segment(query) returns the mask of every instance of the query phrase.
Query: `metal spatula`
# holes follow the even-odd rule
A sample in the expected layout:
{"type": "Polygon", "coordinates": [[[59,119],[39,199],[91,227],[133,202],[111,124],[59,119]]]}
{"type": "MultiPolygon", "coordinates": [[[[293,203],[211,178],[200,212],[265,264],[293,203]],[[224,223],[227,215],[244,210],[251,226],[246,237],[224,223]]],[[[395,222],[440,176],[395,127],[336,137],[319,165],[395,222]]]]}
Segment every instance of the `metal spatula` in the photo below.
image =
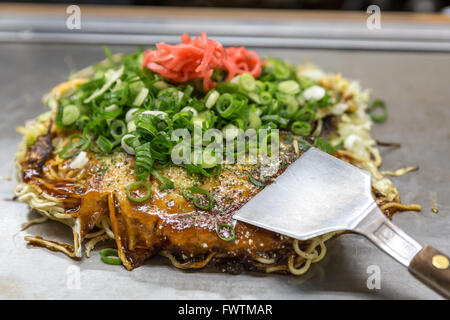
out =
{"type": "Polygon", "coordinates": [[[267,229],[300,240],[304,240],[333,231],[348,230],[365,236],[380,248],[406,267],[419,279],[433,289],[447,298],[450,298],[450,273],[449,260],[447,256],[430,246],[422,246],[400,229],[389,221],[379,209],[374,200],[371,193],[371,178],[370,174],[315,148],[310,148],[281,175],[271,184],[266,187],[234,215],[235,219],[267,229]]]}

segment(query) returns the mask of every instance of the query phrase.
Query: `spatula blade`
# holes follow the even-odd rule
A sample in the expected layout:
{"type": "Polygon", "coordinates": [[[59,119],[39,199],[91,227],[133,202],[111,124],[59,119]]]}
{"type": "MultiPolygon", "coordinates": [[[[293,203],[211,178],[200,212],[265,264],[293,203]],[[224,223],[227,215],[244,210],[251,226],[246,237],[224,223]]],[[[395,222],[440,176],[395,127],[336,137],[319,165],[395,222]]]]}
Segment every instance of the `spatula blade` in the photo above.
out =
{"type": "Polygon", "coordinates": [[[301,240],[305,240],[329,232],[341,230],[350,230],[367,214],[367,210],[374,201],[371,194],[371,178],[369,173],[336,158],[315,148],[310,148],[271,184],[266,187],[236,213],[232,218],[301,240]]]}

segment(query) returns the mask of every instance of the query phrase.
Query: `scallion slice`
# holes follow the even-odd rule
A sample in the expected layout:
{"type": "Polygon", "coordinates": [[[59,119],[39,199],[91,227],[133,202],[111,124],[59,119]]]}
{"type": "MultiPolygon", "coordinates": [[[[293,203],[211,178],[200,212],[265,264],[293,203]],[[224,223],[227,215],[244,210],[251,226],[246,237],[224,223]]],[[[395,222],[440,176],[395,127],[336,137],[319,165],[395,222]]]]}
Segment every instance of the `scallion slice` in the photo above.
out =
{"type": "Polygon", "coordinates": [[[309,108],[305,107],[296,112],[293,116],[294,119],[299,121],[312,122],[314,121],[316,113],[315,111],[309,108]]]}
{"type": "Polygon", "coordinates": [[[96,143],[98,147],[102,152],[109,153],[112,151],[113,147],[114,147],[112,142],[102,135],[101,135],[97,138],[96,143]]]}
{"type": "Polygon", "coordinates": [[[150,142],[138,146],[134,149],[136,157],[135,164],[135,175],[137,178],[142,180],[147,178],[151,172],[154,160],[152,156],[150,142]]]}
{"type": "Polygon", "coordinates": [[[149,92],[149,89],[145,88],[142,88],[139,92],[134,101],[133,102],[133,106],[135,106],[140,107],[143,103],[149,92]]]}
{"type": "Polygon", "coordinates": [[[103,46],[103,49],[106,56],[111,66],[114,66],[115,64],[113,56],[111,51],[108,46],[103,46]]]}
{"type": "Polygon", "coordinates": [[[306,136],[310,134],[311,132],[311,126],[308,122],[300,121],[296,121],[292,123],[291,127],[291,131],[296,135],[306,136]]]}
{"type": "Polygon", "coordinates": [[[249,73],[245,73],[241,75],[240,74],[238,81],[240,87],[243,91],[250,92],[256,89],[256,85],[255,80],[252,75],[248,74],[249,73]]]}
{"type": "Polygon", "coordinates": [[[126,194],[128,199],[133,202],[140,203],[145,201],[149,199],[151,195],[151,188],[149,184],[143,181],[136,181],[126,187],[126,194]],[[130,194],[140,188],[142,188],[146,191],[144,195],[140,197],[135,197],[130,194]]]}
{"type": "Polygon", "coordinates": [[[82,151],[86,149],[89,145],[89,140],[83,138],[79,136],[72,136],[70,139],[70,143],[64,148],[62,150],[59,154],[59,157],[63,159],[67,159],[77,155],[82,151]],[[73,141],[76,140],[77,138],[77,141],[73,141]]]}
{"type": "Polygon", "coordinates": [[[249,127],[255,129],[257,129],[261,127],[262,123],[261,119],[257,113],[255,112],[249,112],[248,121],[249,119],[249,127]]]}
{"type": "Polygon", "coordinates": [[[126,113],[125,120],[127,122],[133,121],[138,117],[139,109],[137,108],[132,108],[126,113]]]}
{"type": "Polygon", "coordinates": [[[299,83],[293,80],[285,80],[287,81],[280,82],[278,86],[278,90],[283,93],[291,95],[294,95],[300,92],[300,87],[299,83]]]}
{"type": "Polygon", "coordinates": [[[213,207],[215,202],[214,199],[208,191],[199,187],[193,186],[186,189],[190,191],[183,190],[182,193],[184,197],[188,199],[193,200],[195,206],[203,210],[209,210],[213,207]],[[197,193],[206,195],[208,199],[208,204],[204,206],[200,204],[199,199],[198,197],[193,194],[193,193],[197,193]]]}
{"type": "Polygon", "coordinates": [[[120,265],[122,264],[121,259],[120,259],[118,254],[118,250],[116,249],[106,248],[108,249],[104,249],[99,252],[101,259],[104,263],[112,265],[120,265]]]}
{"type": "Polygon", "coordinates": [[[378,99],[378,100],[373,101],[368,111],[370,115],[372,120],[376,123],[382,123],[386,121],[388,115],[388,111],[386,105],[384,101],[378,99]],[[378,111],[381,110],[381,115],[376,115],[380,112],[378,111]]]}
{"type": "Polygon", "coordinates": [[[336,148],[332,146],[328,140],[321,138],[316,137],[314,140],[316,146],[323,151],[329,153],[329,154],[333,154],[336,152],[336,148]]]}
{"type": "Polygon", "coordinates": [[[205,98],[205,104],[206,108],[211,109],[215,104],[219,98],[220,96],[219,92],[218,92],[214,89],[209,91],[205,98]]]}
{"type": "Polygon", "coordinates": [[[133,145],[133,147],[128,144],[130,142],[136,142],[137,145],[138,143],[138,142],[135,136],[131,134],[125,134],[121,139],[121,145],[122,147],[128,154],[135,155],[135,150],[133,145]]]}
{"type": "Polygon", "coordinates": [[[80,111],[78,107],[74,105],[68,105],[63,108],[62,119],[62,123],[64,126],[68,126],[73,124],[78,119],[80,115],[80,111]]]}
{"type": "Polygon", "coordinates": [[[262,91],[259,96],[260,98],[260,103],[264,105],[265,105],[269,104],[272,100],[272,95],[271,93],[266,91],[262,91]]]}
{"type": "Polygon", "coordinates": [[[185,107],[181,110],[179,111],[182,112],[190,112],[188,111],[192,112],[193,116],[198,116],[198,112],[195,108],[188,106],[186,107],[185,107]]]}
{"type": "Polygon", "coordinates": [[[224,93],[226,94],[221,95],[216,103],[216,107],[218,114],[224,118],[229,118],[232,114],[236,106],[236,104],[232,95],[228,93],[224,93]]]}
{"type": "Polygon", "coordinates": [[[259,94],[255,92],[248,92],[247,95],[251,100],[258,104],[261,104],[261,100],[259,94]]]}
{"type": "Polygon", "coordinates": [[[105,93],[122,75],[125,69],[126,68],[122,65],[119,69],[112,72],[111,73],[107,81],[103,86],[103,87],[98,90],[97,89],[94,93],[84,100],[84,103],[88,103],[92,102],[92,101],[105,93]]]}
{"type": "Polygon", "coordinates": [[[161,182],[160,190],[163,191],[167,189],[173,189],[174,187],[174,182],[160,174],[157,170],[152,170],[151,173],[153,176],[161,182]]]}
{"type": "Polygon", "coordinates": [[[262,188],[266,186],[266,182],[265,181],[261,181],[255,178],[254,175],[256,167],[253,167],[251,170],[249,177],[250,181],[256,186],[262,188]]]}
{"type": "Polygon", "coordinates": [[[216,232],[219,238],[224,241],[229,242],[234,241],[236,236],[235,230],[233,226],[229,224],[215,224],[217,225],[216,230],[216,232]],[[231,236],[226,238],[224,237],[220,234],[223,228],[227,228],[230,230],[231,234],[231,236]]]}
{"type": "Polygon", "coordinates": [[[276,79],[285,79],[289,77],[290,73],[290,69],[283,61],[272,59],[268,59],[270,60],[269,64],[271,64],[273,68],[273,71],[276,79]]]}
{"type": "Polygon", "coordinates": [[[305,140],[300,137],[298,137],[297,140],[298,145],[299,149],[303,151],[307,151],[310,147],[311,149],[311,144],[305,140]]]}
{"type": "Polygon", "coordinates": [[[111,123],[110,132],[112,136],[116,139],[120,138],[126,134],[127,132],[127,126],[123,120],[118,120],[116,119],[111,123]]]}
{"type": "Polygon", "coordinates": [[[105,108],[105,112],[110,113],[116,112],[119,108],[116,104],[113,104],[105,108]]]}
{"type": "Polygon", "coordinates": [[[180,100],[180,104],[182,105],[186,105],[186,104],[189,100],[194,89],[191,85],[187,85],[187,86],[184,91],[180,100]]]}

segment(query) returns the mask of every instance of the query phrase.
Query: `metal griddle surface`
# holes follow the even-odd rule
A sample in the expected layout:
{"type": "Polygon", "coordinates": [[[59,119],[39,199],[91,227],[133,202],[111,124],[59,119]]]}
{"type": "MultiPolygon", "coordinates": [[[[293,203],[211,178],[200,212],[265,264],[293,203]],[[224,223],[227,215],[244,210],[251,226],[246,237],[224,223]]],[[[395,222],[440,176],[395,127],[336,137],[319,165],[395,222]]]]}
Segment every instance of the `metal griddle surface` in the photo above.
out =
{"type": "MultiPolygon", "coordinates": [[[[99,260],[98,251],[94,251],[90,259],[85,258],[81,261],[72,260],[60,253],[51,252],[44,249],[27,247],[23,238],[26,234],[43,235],[47,238],[71,241],[71,230],[64,225],[52,222],[35,226],[24,232],[20,232],[21,224],[38,215],[29,211],[26,204],[11,201],[16,181],[0,181],[0,298],[13,299],[55,298],[114,299],[350,299],[354,298],[387,299],[435,299],[440,297],[412,277],[403,267],[381,252],[363,238],[348,234],[329,242],[327,257],[313,267],[307,275],[301,277],[247,273],[236,276],[220,273],[213,269],[192,272],[176,270],[166,259],[158,257],[149,260],[147,264],[131,272],[121,267],[106,265],[99,260]],[[381,273],[381,289],[369,290],[367,286],[368,266],[379,266],[381,273]],[[73,288],[70,284],[77,269],[72,266],[78,267],[81,275],[80,289],[73,288]]],[[[420,171],[393,179],[404,203],[421,203],[424,211],[397,213],[392,220],[423,244],[430,244],[450,254],[449,236],[450,232],[450,147],[450,92],[449,88],[450,58],[448,54],[290,50],[260,49],[259,54],[283,58],[297,63],[307,60],[313,61],[327,71],[340,72],[350,79],[360,79],[362,86],[373,89],[373,97],[383,98],[389,107],[390,114],[387,123],[373,127],[373,135],[377,140],[402,143],[401,149],[381,148],[385,170],[392,170],[406,166],[420,165],[420,171]],[[432,197],[436,200],[439,214],[431,213],[432,197]]],[[[9,174],[20,137],[14,128],[46,110],[40,101],[42,95],[68,76],[69,72],[103,59],[102,46],[80,45],[2,44],[0,46],[0,176],[9,174]]],[[[115,47],[113,52],[131,52],[135,47],[115,47]]]]}

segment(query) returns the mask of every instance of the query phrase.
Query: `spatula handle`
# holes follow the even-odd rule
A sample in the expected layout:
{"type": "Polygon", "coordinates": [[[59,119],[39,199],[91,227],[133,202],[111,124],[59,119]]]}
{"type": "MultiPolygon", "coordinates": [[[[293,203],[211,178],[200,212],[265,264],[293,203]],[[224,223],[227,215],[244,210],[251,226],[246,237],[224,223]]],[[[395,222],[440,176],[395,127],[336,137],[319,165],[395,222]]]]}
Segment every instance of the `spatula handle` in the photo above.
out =
{"type": "Polygon", "coordinates": [[[450,300],[450,268],[448,265],[448,257],[430,246],[422,246],[398,227],[393,224],[380,210],[374,202],[366,217],[360,221],[354,229],[357,232],[364,235],[381,249],[401,263],[422,282],[446,298],[450,300]]]}
{"type": "Polygon", "coordinates": [[[431,246],[425,245],[421,251],[414,257],[409,266],[408,270],[421,281],[448,299],[450,299],[450,272],[449,257],[431,246]]]}

